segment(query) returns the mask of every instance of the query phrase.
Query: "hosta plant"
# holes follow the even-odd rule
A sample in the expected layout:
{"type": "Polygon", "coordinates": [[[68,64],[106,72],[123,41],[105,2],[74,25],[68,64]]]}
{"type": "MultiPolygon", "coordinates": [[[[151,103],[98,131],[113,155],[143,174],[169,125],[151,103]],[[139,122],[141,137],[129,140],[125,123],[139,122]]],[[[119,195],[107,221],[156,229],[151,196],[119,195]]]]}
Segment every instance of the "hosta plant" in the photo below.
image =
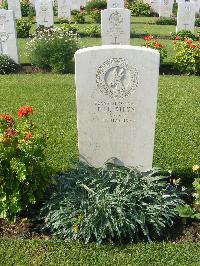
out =
{"type": "Polygon", "coordinates": [[[37,129],[30,117],[33,111],[31,106],[22,106],[18,112],[18,119],[14,120],[12,116],[8,114],[0,114],[0,217],[11,221],[15,220],[17,215],[21,211],[26,210],[30,205],[36,203],[36,201],[40,199],[48,182],[48,169],[45,158],[46,138],[43,134],[38,133],[37,129]]]}
{"type": "Polygon", "coordinates": [[[176,206],[182,203],[176,188],[169,184],[168,179],[168,174],[158,170],[153,170],[147,173],[142,173],[136,170],[108,163],[99,169],[83,164],[54,178],[54,184],[49,189],[47,195],[47,199],[41,211],[41,216],[44,220],[43,230],[47,230],[54,235],[67,239],[81,239],[86,242],[93,241],[100,243],[104,241],[136,241],[141,238],[151,241],[151,237],[157,235],[159,237],[166,228],[172,226],[174,218],[177,216],[176,206]]]}

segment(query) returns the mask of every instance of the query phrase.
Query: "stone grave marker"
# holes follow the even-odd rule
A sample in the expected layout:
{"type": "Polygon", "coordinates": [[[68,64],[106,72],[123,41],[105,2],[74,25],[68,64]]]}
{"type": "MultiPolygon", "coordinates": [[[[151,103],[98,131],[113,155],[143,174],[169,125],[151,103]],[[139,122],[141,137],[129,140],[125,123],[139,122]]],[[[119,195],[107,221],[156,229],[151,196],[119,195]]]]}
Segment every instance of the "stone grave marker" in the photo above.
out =
{"type": "Polygon", "coordinates": [[[107,3],[107,9],[114,8],[124,8],[124,1],[122,0],[108,0],[107,3]]]}
{"type": "Polygon", "coordinates": [[[12,10],[14,11],[15,19],[20,19],[22,16],[21,11],[21,7],[20,0],[7,0],[8,6],[8,10],[12,10]]]}
{"type": "Polygon", "coordinates": [[[61,18],[67,18],[70,22],[71,18],[71,1],[69,0],[58,0],[58,17],[61,18]]]}
{"type": "Polygon", "coordinates": [[[180,2],[182,3],[178,3],[178,7],[177,20],[176,32],[180,31],[181,30],[189,30],[193,32],[194,31],[195,21],[195,7],[193,3],[189,2],[180,2]]]}
{"type": "Polygon", "coordinates": [[[112,8],[110,9],[106,9],[101,11],[101,30],[102,44],[106,45],[113,44],[121,44],[125,45],[130,44],[130,17],[131,15],[130,10],[121,8],[112,8]]]}
{"type": "Polygon", "coordinates": [[[19,63],[19,58],[18,53],[17,42],[16,29],[15,22],[14,11],[10,10],[8,10],[0,9],[0,54],[5,54],[12,58],[16,63],[19,63]]]}
{"type": "Polygon", "coordinates": [[[190,2],[192,2],[195,6],[195,13],[198,15],[200,15],[200,0],[190,0],[190,2]]]}
{"type": "Polygon", "coordinates": [[[76,10],[80,11],[81,3],[81,1],[79,0],[71,0],[71,10],[76,10]]]}
{"type": "Polygon", "coordinates": [[[53,17],[54,19],[53,8],[53,4],[52,0],[38,0],[36,1],[35,2],[36,16],[37,26],[38,26],[42,25],[46,27],[50,27],[53,26],[54,22],[53,17]]]}
{"type": "Polygon", "coordinates": [[[159,13],[160,5],[160,0],[150,0],[150,4],[149,5],[151,6],[151,10],[154,12],[159,13]]]}
{"type": "Polygon", "coordinates": [[[174,0],[160,0],[159,13],[159,17],[170,17],[172,16],[172,12],[173,8],[174,0]]]}
{"type": "Polygon", "coordinates": [[[144,171],[149,170],[152,166],[155,128],[159,67],[160,58],[158,51],[143,47],[136,47],[128,45],[105,45],[107,46],[91,47],[82,49],[76,52],[75,57],[76,65],[75,69],[76,73],[76,82],[78,141],[80,159],[95,167],[101,167],[108,159],[113,158],[114,163],[131,167],[138,167],[139,170],[144,171]]]}

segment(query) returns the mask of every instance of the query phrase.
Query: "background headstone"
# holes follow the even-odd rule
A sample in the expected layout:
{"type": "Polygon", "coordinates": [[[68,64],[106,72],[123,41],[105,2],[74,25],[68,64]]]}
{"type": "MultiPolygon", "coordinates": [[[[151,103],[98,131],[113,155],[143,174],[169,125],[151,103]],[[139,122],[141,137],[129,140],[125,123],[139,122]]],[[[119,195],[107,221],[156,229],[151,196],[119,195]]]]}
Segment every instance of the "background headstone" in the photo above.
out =
{"type": "Polygon", "coordinates": [[[178,3],[177,21],[176,33],[177,32],[181,30],[189,30],[193,32],[194,31],[195,21],[195,7],[193,3],[189,2],[186,2],[182,3],[178,3]]]}
{"type": "Polygon", "coordinates": [[[17,63],[19,63],[19,58],[18,54],[17,41],[16,30],[14,12],[10,10],[8,10],[0,9],[0,52],[1,54],[5,54],[9,56],[17,63]]]}
{"type": "Polygon", "coordinates": [[[78,133],[78,142],[80,159],[96,167],[101,167],[109,158],[116,158],[115,163],[121,165],[136,167],[143,171],[149,170],[152,166],[156,112],[159,69],[159,52],[145,47],[137,47],[126,45],[108,45],[110,46],[91,47],[79,50],[75,53],[76,69],[77,107],[78,133]]]}
{"type": "Polygon", "coordinates": [[[159,13],[160,5],[160,0],[150,0],[150,2],[151,10],[156,13],[159,13]]]}
{"type": "Polygon", "coordinates": [[[106,45],[113,44],[121,44],[126,45],[130,43],[130,17],[131,15],[130,10],[126,9],[119,8],[115,9],[111,8],[112,9],[106,9],[101,11],[101,30],[102,44],[106,45]]]}
{"type": "Polygon", "coordinates": [[[114,8],[124,8],[124,1],[122,0],[108,0],[107,3],[107,9],[114,8]]]}
{"type": "Polygon", "coordinates": [[[37,26],[42,25],[46,27],[50,27],[53,26],[54,22],[53,17],[54,19],[53,8],[53,4],[52,0],[37,0],[35,3],[36,12],[36,16],[37,26]]]}
{"type": "Polygon", "coordinates": [[[174,0],[160,0],[159,13],[159,17],[170,17],[172,16],[172,12],[173,8],[174,0]]]}
{"type": "Polygon", "coordinates": [[[80,8],[82,4],[80,0],[71,0],[71,10],[76,10],[80,11],[80,8]]]}
{"type": "Polygon", "coordinates": [[[21,7],[20,0],[7,0],[8,5],[8,9],[11,10],[15,11],[14,12],[15,19],[20,19],[22,16],[21,11],[21,7]]]}
{"type": "Polygon", "coordinates": [[[71,0],[58,0],[58,17],[61,18],[67,18],[70,22],[71,16],[71,0]]]}

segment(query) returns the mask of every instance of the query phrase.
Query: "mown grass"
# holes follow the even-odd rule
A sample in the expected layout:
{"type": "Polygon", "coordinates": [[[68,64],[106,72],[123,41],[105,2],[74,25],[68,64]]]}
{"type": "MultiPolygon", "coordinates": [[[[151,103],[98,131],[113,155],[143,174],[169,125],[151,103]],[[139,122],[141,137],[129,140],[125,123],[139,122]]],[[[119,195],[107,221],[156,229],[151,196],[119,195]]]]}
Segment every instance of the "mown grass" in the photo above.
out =
{"type": "Polygon", "coordinates": [[[71,243],[66,243],[62,241],[38,241],[34,240],[30,241],[26,240],[10,240],[0,239],[0,260],[4,266],[17,265],[49,265],[47,266],[54,265],[76,266],[81,265],[85,266],[112,265],[120,266],[124,265],[139,266],[167,266],[200,266],[200,245],[191,243],[175,245],[176,244],[167,244],[163,243],[157,244],[144,244],[121,246],[114,246],[110,245],[98,246],[93,244],[71,243]]]}
{"type": "MultiPolygon", "coordinates": [[[[69,166],[70,159],[78,159],[76,119],[75,88],[74,79],[74,75],[62,75],[46,74],[24,75],[19,75],[1,76],[0,81],[0,88],[1,92],[0,96],[1,108],[0,112],[15,114],[18,108],[22,105],[32,105],[35,111],[34,118],[41,128],[49,134],[47,155],[49,163],[56,171],[66,170],[69,166]]],[[[200,84],[199,77],[191,76],[192,77],[182,76],[160,76],[159,89],[157,120],[154,161],[154,166],[159,166],[165,168],[186,170],[191,169],[192,165],[198,163],[200,151],[199,139],[200,125],[199,121],[200,113],[200,106],[199,102],[200,94],[199,86],[200,84]]]]}

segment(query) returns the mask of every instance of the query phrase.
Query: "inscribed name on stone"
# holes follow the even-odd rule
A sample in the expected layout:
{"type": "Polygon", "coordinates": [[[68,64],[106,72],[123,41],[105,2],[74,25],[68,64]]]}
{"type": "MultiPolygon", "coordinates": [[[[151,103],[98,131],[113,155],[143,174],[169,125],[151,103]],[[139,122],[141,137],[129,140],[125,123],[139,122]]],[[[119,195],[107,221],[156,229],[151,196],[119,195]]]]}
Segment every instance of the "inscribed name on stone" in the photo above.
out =
{"type": "Polygon", "coordinates": [[[130,10],[126,9],[106,9],[101,11],[101,30],[102,44],[106,45],[115,44],[121,44],[126,45],[130,43],[130,19],[131,13],[130,15],[130,10]]]}
{"type": "Polygon", "coordinates": [[[114,8],[124,8],[124,1],[122,0],[108,0],[107,3],[107,9],[114,8]]]}
{"type": "Polygon", "coordinates": [[[15,20],[16,19],[20,19],[22,16],[21,11],[21,7],[20,0],[7,0],[8,5],[8,9],[14,11],[15,20]]]}
{"type": "Polygon", "coordinates": [[[39,0],[35,2],[36,14],[36,18],[37,24],[38,26],[43,25],[45,27],[49,27],[53,26],[54,21],[53,20],[53,4],[52,0],[39,0]]]}
{"type": "Polygon", "coordinates": [[[181,30],[189,30],[193,32],[194,31],[195,21],[195,7],[193,3],[189,2],[185,2],[183,3],[178,3],[177,23],[176,32],[177,32],[181,30]]]}
{"type": "Polygon", "coordinates": [[[158,83],[159,71],[159,52],[148,48],[125,45],[109,45],[82,49],[76,52],[75,57],[76,65],[77,113],[78,135],[78,142],[80,159],[96,167],[102,166],[105,162],[111,158],[115,158],[115,163],[121,165],[137,167],[144,172],[152,167],[156,113],[158,83]]]}
{"type": "Polygon", "coordinates": [[[0,9],[0,54],[5,54],[12,58],[16,63],[19,63],[19,60],[17,42],[16,29],[15,22],[14,13],[12,10],[8,10],[0,9]]]}
{"type": "Polygon", "coordinates": [[[172,16],[172,12],[173,8],[174,0],[160,0],[159,13],[159,17],[170,17],[172,16]]]}
{"type": "Polygon", "coordinates": [[[58,17],[61,18],[67,18],[69,21],[71,18],[71,1],[69,0],[58,0],[58,17]]]}

